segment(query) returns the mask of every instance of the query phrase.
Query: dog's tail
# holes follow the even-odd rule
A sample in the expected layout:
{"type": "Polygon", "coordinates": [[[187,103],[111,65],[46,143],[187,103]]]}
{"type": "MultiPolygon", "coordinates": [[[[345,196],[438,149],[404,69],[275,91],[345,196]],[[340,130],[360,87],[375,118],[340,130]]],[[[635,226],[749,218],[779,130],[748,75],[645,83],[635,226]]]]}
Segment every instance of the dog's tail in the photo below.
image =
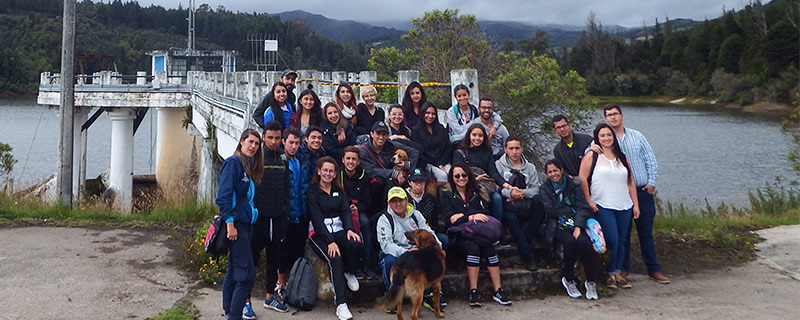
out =
{"type": "Polygon", "coordinates": [[[404,283],[407,271],[403,270],[399,270],[393,274],[391,281],[391,285],[384,296],[378,299],[376,307],[380,309],[390,308],[397,305],[398,299],[402,299],[403,295],[404,283]]]}

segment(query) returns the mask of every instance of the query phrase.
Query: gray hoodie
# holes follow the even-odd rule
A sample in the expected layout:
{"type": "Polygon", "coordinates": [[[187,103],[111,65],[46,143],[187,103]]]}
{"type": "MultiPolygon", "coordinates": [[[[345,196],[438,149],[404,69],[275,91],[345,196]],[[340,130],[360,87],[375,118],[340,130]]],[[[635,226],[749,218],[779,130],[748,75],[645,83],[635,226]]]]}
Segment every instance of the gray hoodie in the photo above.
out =
{"type": "Polygon", "coordinates": [[[395,214],[391,208],[387,206],[387,210],[394,221],[394,232],[392,232],[392,227],[385,214],[381,213],[377,223],[377,234],[381,252],[398,257],[413,247],[405,236],[405,232],[414,231],[421,228],[432,233],[441,247],[441,244],[436,236],[434,231],[430,228],[423,215],[410,204],[406,208],[406,214],[405,218],[401,218],[395,214]],[[419,223],[419,225],[416,224],[414,219],[410,217],[414,215],[419,223]]]}
{"type": "MultiPolygon", "coordinates": [[[[524,156],[521,157],[522,165],[519,170],[526,178],[526,188],[523,190],[525,198],[531,198],[538,194],[538,190],[540,185],[540,179],[539,174],[534,166],[526,160],[524,156]]],[[[515,169],[509,161],[506,154],[503,154],[501,158],[495,162],[498,173],[508,182],[512,175],[511,169],[515,169]]],[[[510,198],[510,189],[503,189],[501,192],[502,196],[506,198],[510,198]]]]}

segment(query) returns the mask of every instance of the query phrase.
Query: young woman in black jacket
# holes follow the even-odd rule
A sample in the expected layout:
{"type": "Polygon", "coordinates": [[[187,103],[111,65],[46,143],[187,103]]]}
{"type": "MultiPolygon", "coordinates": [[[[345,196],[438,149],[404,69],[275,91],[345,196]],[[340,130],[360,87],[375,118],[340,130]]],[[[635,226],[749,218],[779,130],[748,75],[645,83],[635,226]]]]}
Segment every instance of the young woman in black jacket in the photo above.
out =
{"type": "Polygon", "coordinates": [[[557,160],[553,159],[546,162],[546,172],[549,180],[540,186],[539,195],[545,208],[548,218],[556,220],[557,224],[555,236],[556,240],[564,245],[564,254],[562,270],[563,274],[562,283],[570,297],[579,298],[581,294],[577,287],[574,271],[574,265],[578,255],[584,267],[586,280],[584,284],[586,291],[586,298],[590,300],[599,299],[596,290],[595,277],[597,269],[593,259],[593,247],[585,230],[587,219],[593,217],[593,212],[585,199],[580,186],[575,184],[571,178],[564,174],[563,165],[557,160]]]}
{"type": "Polygon", "coordinates": [[[406,88],[402,101],[402,107],[405,117],[404,124],[410,128],[416,127],[420,121],[423,115],[423,106],[427,101],[425,91],[418,81],[412,81],[406,88]]]}
{"type": "Polygon", "coordinates": [[[360,236],[354,230],[351,212],[348,199],[337,178],[338,170],[337,162],[329,156],[324,156],[318,160],[315,174],[312,181],[313,184],[307,192],[307,199],[311,228],[310,232],[311,247],[323,261],[328,263],[331,279],[334,289],[334,301],[337,306],[336,314],[339,319],[353,319],[352,315],[348,309],[345,291],[345,285],[352,291],[359,291],[359,284],[354,274],[358,270],[363,249],[360,236]]]}
{"type": "Polygon", "coordinates": [[[438,182],[447,182],[447,174],[452,157],[452,145],[450,144],[447,131],[439,121],[437,108],[430,102],[425,102],[420,110],[421,118],[418,125],[412,129],[412,141],[416,142],[422,146],[420,157],[428,163],[426,169],[438,182]]]}
{"type": "MultiPolygon", "coordinates": [[[[463,163],[453,163],[448,176],[448,184],[443,187],[439,195],[441,207],[441,212],[447,227],[470,223],[474,221],[488,221],[489,201],[488,191],[480,188],[469,167],[463,163]]],[[[492,299],[502,305],[510,305],[511,303],[501,286],[499,259],[493,245],[480,246],[471,240],[463,237],[456,236],[453,242],[455,246],[460,247],[466,254],[467,271],[470,289],[468,302],[471,307],[481,307],[480,300],[477,288],[478,275],[481,258],[486,258],[488,262],[487,268],[495,291],[492,299]]]]}
{"type": "Polygon", "coordinates": [[[386,117],[384,110],[377,107],[375,104],[377,97],[377,90],[372,86],[361,87],[360,92],[361,98],[363,102],[358,104],[356,113],[357,121],[355,131],[356,135],[369,134],[373,125],[377,122],[384,122],[386,117]]]}
{"type": "Polygon", "coordinates": [[[341,159],[345,147],[351,145],[355,145],[355,135],[353,131],[353,127],[348,121],[344,120],[339,109],[335,103],[329,102],[322,110],[324,120],[321,127],[323,134],[323,141],[322,145],[326,155],[332,156],[335,159],[341,159]]]}
{"type": "Polygon", "coordinates": [[[503,211],[502,198],[500,195],[500,188],[509,189],[513,188],[502,176],[497,170],[494,158],[486,132],[483,126],[479,124],[473,124],[469,126],[463,139],[459,144],[453,155],[453,164],[462,162],[473,168],[476,168],[484,172],[475,176],[477,181],[495,182],[498,190],[492,190],[491,195],[491,215],[503,222],[502,215],[503,211]]]}

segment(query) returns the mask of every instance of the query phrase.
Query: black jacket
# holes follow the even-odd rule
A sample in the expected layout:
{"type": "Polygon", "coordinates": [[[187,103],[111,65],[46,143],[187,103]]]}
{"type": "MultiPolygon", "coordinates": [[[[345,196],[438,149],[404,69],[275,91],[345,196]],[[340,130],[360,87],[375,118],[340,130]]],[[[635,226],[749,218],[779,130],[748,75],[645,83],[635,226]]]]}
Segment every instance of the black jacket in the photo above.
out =
{"type": "Polygon", "coordinates": [[[422,146],[420,157],[422,159],[427,163],[437,167],[446,164],[451,163],[453,150],[447,134],[447,130],[438,122],[434,124],[433,133],[429,133],[422,123],[413,129],[411,139],[422,146]]]}
{"type": "Polygon", "coordinates": [[[458,225],[468,221],[468,217],[473,214],[482,213],[486,215],[490,215],[489,196],[488,191],[482,188],[479,192],[475,192],[468,196],[469,201],[464,201],[457,191],[451,189],[450,184],[444,185],[439,193],[440,211],[442,217],[446,228],[454,225],[458,225]],[[450,223],[450,217],[457,213],[461,213],[465,214],[454,223],[450,223]]]}
{"type": "Polygon", "coordinates": [[[477,167],[484,170],[495,182],[499,187],[508,182],[499,173],[495,164],[494,156],[491,151],[481,146],[476,147],[470,147],[465,150],[461,149],[457,149],[453,154],[453,163],[465,163],[471,167],[477,167]]]}
{"type": "Polygon", "coordinates": [[[343,142],[339,143],[336,126],[325,120],[321,125],[321,128],[323,132],[323,138],[322,145],[327,155],[331,156],[338,161],[340,161],[344,152],[344,148],[350,145],[355,145],[355,136],[352,125],[348,122],[346,124],[345,134],[346,138],[343,142]]]}
{"type": "Polygon", "coordinates": [[[555,158],[561,162],[567,174],[571,176],[578,176],[581,162],[587,148],[593,140],[593,137],[585,134],[577,133],[573,132],[573,144],[572,148],[568,147],[563,141],[559,141],[555,146],[553,152],[555,158]]]}
{"type": "Polygon", "coordinates": [[[330,230],[339,223],[341,223],[342,230],[332,232],[334,233],[341,231],[354,230],[351,211],[350,212],[348,198],[344,191],[335,186],[331,186],[331,195],[325,192],[316,184],[310,187],[307,193],[307,202],[310,221],[314,229],[315,234],[319,235],[328,245],[334,240],[330,230]]]}
{"type": "Polygon", "coordinates": [[[376,106],[376,110],[374,115],[370,115],[369,111],[364,103],[359,103],[357,107],[358,108],[357,115],[357,120],[356,125],[354,130],[356,135],[369,134],[374,123],[379,122],[385,122],[385,114],[384,110],[376,106]]]}
{"type": "Polygon", "coordinates": [[[413,205],[415,209],[421,213],[425,218],[429,225],[435,232],[440,233],[444,232],[441,227],[439,219],[439,215],[438,204],[436,200],[432,195],[426,192],[423,192],[423,195],[419,202],[412,198],[407,189],[409,203],[413,205]]]}
{"type": "Polygon", "coordinates": [[[393,154],[397,148],[405,150],[408,154],[409,160],[406,164],[406,170],[410,170],[417,167],[417,161],[419,158],[419,151],[401,143],[394,143],[397,141],[386,141],[381,151],[376,153],[371,140],[366,143],[359,146],[359,157],[361,162],[361,166],[365,169],[370,177],[379,177],[387,181],[392,178],[396,178],[397,172],[394,171],[394,165],[391,160],[393,154]]]}
{"type": "Polygon", "coordinates": [[[593,217],[593,212],[585,199],[582,191],[579,185],[574,183],[573,179],[566,176],[562,177],[565,179],[567,184],[563,191],[563,197],[569,200],[570,205],[559,201],[552,183],[549,179],[539,187],[539,196],[545,209],[547,216],[552,219],[556,219],[560,216],[574,217],[575,226],[585,228],[587,219],[593,217]]]}
{"type": "Polygon", "coordinates": [[[347,175],[346,170],[340,170],[339,178],[342,185],[350,201],[350,202],[357,201],[356,206],[358,209],[359,214],[363,213],[372,218],[373,213],[368,211],[371,203],[370,192],[370,176],[367,175],[365,170],[361,166],[357,166],[352,177],[347,175]]]}
{"type": "MultiPolygon", "coordinates": [[[[280,108],[281,108],[275,100],[272,91],[269,91],[265,97],[261,100],[256,108],[253,113],[253,118],[257,124],[262,129],[264,129],[264,115],[267,109],[271,106],[275,106],[274,111],[276,120],[280,119],[279,123],[282,125],[282,129],[289,126],[287,124],[284,128],[284,124],[282,112],[280,112],[280,108]]],[[[294,109],[296,98],[292,90],[288,90],[287,95],[286,102],[290,102],[294,109]]]]}
{"type": "Polygon", "coordinates": [[[283,149],[273,150],[262,147],[264,154],[264,171],[261,182],[255,189],[254,203],[259,212],[259,220],[263,217],[269,218],[276,217],[288,216],[289,202],[290,197],[289,193],[290,189],[290,177],[287,163],[282,159],[283,149]]]}

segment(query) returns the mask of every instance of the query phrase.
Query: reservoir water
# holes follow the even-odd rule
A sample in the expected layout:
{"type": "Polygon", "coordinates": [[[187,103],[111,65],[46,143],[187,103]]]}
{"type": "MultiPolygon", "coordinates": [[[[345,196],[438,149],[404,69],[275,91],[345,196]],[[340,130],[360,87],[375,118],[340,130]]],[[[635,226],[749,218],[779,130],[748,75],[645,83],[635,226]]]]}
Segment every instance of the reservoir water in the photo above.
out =
{"type": "MultiPolygon", "coordinates": [[[[684,204],[694,208],[704,207],[706,199],[713,207],[722,202],[740,207],[748,206],[747,191],[774,182],[776,177],[788,181],[797,179],[786,156],[792,139],[780,131],[780,120],[761,117],[746,113],[672,105],[646,106],[622,105],[625,125],[642,132],[648,139],[656,155],[659,164],[658,195],[662,200],[684,204]]],[[[35,100],[22,100],[0,100],[0,142],[11,145],[14,157],[18,160],[13,173],[17,187],[29,185],[56,172],[59,125],[57,110],[37,105],[35,100]]],[[[110,144],[110,119],[104,114],[89,128],[87,167],[87,178],[95,177],[108,168],[110,144]]],[[[152,174],[155,167],[155,120],[149,112],[135,135],[134,174],[152,174]]],[[[595,113],[595,121],[602,119],[602,111],[595,113]]]]}

